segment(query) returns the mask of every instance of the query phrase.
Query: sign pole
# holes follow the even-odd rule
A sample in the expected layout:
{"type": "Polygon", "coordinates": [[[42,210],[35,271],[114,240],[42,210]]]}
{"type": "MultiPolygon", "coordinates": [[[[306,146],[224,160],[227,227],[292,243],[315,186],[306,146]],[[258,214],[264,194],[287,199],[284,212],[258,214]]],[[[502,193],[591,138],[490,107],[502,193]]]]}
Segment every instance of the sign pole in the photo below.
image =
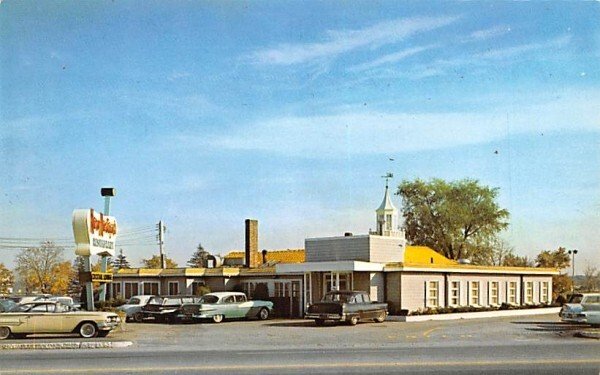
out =
{"type": "MultiPolygon", "coordinates": [[[[116,194],[116,189],[112,188],[101,188],[101,194],[104,198],[104,216],[110,216],[110,203],[111,197],[116,194]]],[[[106,294],[107,284],[104,283],[100,285],[99,292],[99,301],[106,301],[106,294]]],[[[101,267],[100,272],[104,273],[108,272],[107,271],[108,260],[106,255],[101,255],[101,267]]]]}
{"type": "MultiPolygon", "coordinates": [[[[85,283],[86,293],[86,310],[89,311],[94,311],[95,309],[94,303],[93,288],[93,282],[89,281],[85,283]]],[[[89,273],[87,272],[91,273],[91,256],[87,255],[89,256],[83,256],[84,264],[84,272],[89,273]]]]}

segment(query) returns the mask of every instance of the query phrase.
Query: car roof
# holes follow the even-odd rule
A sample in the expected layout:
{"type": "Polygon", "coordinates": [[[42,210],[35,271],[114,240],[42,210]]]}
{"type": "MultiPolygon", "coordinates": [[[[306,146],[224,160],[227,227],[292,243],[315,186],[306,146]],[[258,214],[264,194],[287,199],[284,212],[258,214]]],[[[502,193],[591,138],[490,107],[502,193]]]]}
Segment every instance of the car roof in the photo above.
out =
{"type": "Polygon", "coordinates": [[[219,297],[221,297],[231,295],[244,295],[245,297],[245,294],[241,292],[211,292],[213,293],[208,293],[204,295],[213,295],[219,297]]]}

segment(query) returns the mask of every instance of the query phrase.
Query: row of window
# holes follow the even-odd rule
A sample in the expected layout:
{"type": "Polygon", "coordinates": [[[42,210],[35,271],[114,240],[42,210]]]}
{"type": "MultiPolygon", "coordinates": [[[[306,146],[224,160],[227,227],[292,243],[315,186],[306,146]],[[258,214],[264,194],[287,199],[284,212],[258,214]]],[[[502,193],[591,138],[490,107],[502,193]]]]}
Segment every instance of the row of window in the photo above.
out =
{"type": "MultiPolygon", "coordinates": [[[[115,282],[111,284],[111,297],[116,298],[120,297],[123,298],[128,299],[133,296],[142,294],[145,295],[157,295],[161,294],[159,282],[148,281],[142,282],[129,282],[125,281],[123,282],[115,282]]],[[[180,295],[180,281],[168,281],[168,295],[180,295]]],[[[192,295],[197,295],[198,287],[203,283],[197,282],[192,283],[192,295]]]]}
{"type": "MultiPolygon", "coordinates": [[[[488,284],[488,305],[498,305],[503,302],[511,304],[516,304],[519,302],[517,296],[517,282],[514,281],[506,282],[506,297],[501,301],[500,292],[500,281],[490,281],[488,284]]],[[[427,292],[426,303],[427,307],[435,307],[440,306],[440,288],[439,281],[427,281],[427,292]]],[[[477,281],[469,281],[467,284],[467,305],[483,305],[481,297],[481,282],[477,281]]],[[[449,306],[461,306],[461,292],[463,292],[460,281],[451,281],[449,287],[449,306]]],[[[549,282],[539,282],[539,303],[549,303],[551,299],[549,293],[549,282]]],[[[530,304],[534,303],[534,281],[527,281],[525,284],[524,303],[530,304]]]]}

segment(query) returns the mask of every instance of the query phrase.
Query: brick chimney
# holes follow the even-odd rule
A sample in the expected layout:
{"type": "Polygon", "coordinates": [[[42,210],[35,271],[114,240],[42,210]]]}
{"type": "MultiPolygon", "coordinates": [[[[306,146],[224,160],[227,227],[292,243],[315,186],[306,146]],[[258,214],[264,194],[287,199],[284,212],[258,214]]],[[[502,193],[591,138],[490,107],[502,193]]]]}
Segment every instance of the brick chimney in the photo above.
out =
{"type": "Polygon", "coordinates": [[[245,222],[245,263],[246,267],[253,268],[259,267],[261,262],[260,259],[260,255],[258,249],[258,220],[246,219],[245,222]]]}

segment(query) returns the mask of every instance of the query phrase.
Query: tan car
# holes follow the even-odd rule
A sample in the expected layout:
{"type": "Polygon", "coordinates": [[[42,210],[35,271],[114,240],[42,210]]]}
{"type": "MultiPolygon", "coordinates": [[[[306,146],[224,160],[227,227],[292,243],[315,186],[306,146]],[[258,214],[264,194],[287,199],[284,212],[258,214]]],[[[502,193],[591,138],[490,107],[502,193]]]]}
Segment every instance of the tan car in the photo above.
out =
{"type": "Polygon", "coordinates": [[[70,307],[55,301],[37,301],[29,303],[19,304],[8,312],[0,313],[0,340],[13,336],[17,338],[24,337],[29,334],[77,333],[84,338],[90,338],[98,336],[104,337],[119,324],[119,318],[117,314],[109,312],[76,311],[70,307]]]}

